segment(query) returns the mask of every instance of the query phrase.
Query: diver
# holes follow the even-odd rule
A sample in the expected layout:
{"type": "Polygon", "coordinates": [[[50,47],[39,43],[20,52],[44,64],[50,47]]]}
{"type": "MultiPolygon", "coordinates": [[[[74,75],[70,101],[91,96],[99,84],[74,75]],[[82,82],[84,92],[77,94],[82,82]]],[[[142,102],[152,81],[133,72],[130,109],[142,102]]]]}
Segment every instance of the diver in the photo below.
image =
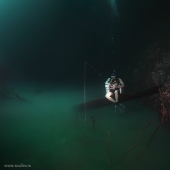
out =
{"type": "Polygon", "coordinates": [[[118,100],[119,94],[123,93],[122,92],[122,88],[124,87],[124,84],[121,78],[118,78],[115,73],[116,72],[112,73],[111,78],[108,78],[106,82],[105,83],[106,94],[105,97],[109,100],[117,105],[118,105],[118,100]],[[114,93],[114,99],[111,97],[114,93]]]}

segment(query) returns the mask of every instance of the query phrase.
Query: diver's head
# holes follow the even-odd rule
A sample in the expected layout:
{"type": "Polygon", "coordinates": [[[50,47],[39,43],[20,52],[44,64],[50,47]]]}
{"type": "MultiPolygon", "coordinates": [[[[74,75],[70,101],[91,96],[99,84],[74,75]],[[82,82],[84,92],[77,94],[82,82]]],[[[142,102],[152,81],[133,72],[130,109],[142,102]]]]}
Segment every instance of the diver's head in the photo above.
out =
{"type": "Polygon", "coordinates": [[[113,79],[116,78],[116,75],[114,71],[111,75],[112,80],[113,79]]]}

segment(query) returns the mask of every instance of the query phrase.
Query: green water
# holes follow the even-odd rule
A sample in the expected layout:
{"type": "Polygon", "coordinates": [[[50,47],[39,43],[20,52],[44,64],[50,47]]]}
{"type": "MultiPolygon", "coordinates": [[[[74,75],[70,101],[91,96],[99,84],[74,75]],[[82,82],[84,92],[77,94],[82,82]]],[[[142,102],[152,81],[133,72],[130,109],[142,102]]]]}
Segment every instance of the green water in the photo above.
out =
{"type": "MultiPolygon", "coordinates": [[[[157,112],[145,107],[138,101],[133,101],[125,103],[127,110],[123,113],[114,113],[114,106],[111,106],[87,112],[87,123],[84,122],[84,113],[80,113],[74,110],[72,106],[77,104],[83,102],[83,91],[82,87],[78,88],[68,88],[51,85],[45,86],[25,85],[21,85],[15,88],[15,92],[29,101],[25,102],[9,99],[1,100],[0,114],[1,134],[1,168],[5,165],[31,165],[31,169],[39,169],[43,170],[47,169],[76,170],[102,170],[109,169],[120,170],[124,169],[129,170],[148,170],[152,169],[157,170],[169,170],[170,164],[169,158],[170,144],[170,137],[169,132],[163,125],[159,129],[147,149],[146,147],[156,128],[159,124],[157,112]],[[111,163],[134,146],[137,140],[138,142],[134,149],[122,157],[117,162],[110,166],[107,160],[107,147],[109,151],[109,158],[111,163]],[[149,127],[143,131],[142,135],[139,136],[141,129],[148,125],[151,119],[152,121],[149,127]],[[107,145],[108,135],[108,130],[110,133],[110,138],[109,145],[107,145]],[[90,118],[93,117],[94,122],[90,118]]],[[[100,95],[93,93],[90,96],[88,91],[88,99],[90,100],[100,95]]]]}

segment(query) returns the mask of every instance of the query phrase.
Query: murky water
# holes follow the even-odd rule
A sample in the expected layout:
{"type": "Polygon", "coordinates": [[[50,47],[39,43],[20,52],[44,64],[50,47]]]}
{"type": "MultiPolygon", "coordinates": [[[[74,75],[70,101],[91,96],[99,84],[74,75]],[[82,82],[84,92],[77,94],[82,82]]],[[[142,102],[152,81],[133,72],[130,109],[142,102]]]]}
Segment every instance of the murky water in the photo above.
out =
{"type": "MultiPolygon", "coordinates": [[[[106,107],[87,112],[87,123],[84,122],[84,114],[74,110],[72,106],[83,102],[83,92],[82,87],[76,88],[57,87],[53,85],[44,86],[30,85],[20,85],[14,89],[15,92],[28,100],[27,102],[10,99],[1,100],[0,116],[1,130],[1,153],[2,155],[1,166],[8,165],[30,165],[34,169],[40,169],[85,170],[102,170],[109,169],[120,170],[124,169],[129,170],[151,169],[160,170],[169,170],[170,164],[169,160],[170,152],[170,140],[169,131],[163,126],[159,128],[148,148],[146,148],[155,130],[159,123],[157,112],[150,109],[144,106],[138,101],[133,101],[125,103],[126,109],[125,113],[115,113],[113,106],[106,107]],[[150,126],[140,134],[141,130],[148,125],[150,126]],[[151,125],[148,124],[152,120],[151,125]]],[[[88,90],[88,100],[94,99],[100,93],[90,95],[88,90]]]]}

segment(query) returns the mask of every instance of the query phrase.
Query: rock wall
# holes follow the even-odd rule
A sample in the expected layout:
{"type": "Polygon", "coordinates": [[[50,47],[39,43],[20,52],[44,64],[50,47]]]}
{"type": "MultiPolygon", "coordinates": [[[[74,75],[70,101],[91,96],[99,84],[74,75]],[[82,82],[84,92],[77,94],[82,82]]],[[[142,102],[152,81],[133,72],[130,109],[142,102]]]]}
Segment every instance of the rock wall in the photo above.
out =
{"type": "Polygon", "coordinates": [[[143,102],[149,106],[153,108],[159,112],[160,120],[160,122],[165,123],[169,126],[170,124],[170,34],[166,34],[166,35],[161,36],[153,41],[142,56],[135,70],[134,71],[134,77],[136,90],[147,88],[149,87],[162,85],[162,87],[160,87],[160,93],[155,95],[153,95],[143,99],[143,102]]]}

